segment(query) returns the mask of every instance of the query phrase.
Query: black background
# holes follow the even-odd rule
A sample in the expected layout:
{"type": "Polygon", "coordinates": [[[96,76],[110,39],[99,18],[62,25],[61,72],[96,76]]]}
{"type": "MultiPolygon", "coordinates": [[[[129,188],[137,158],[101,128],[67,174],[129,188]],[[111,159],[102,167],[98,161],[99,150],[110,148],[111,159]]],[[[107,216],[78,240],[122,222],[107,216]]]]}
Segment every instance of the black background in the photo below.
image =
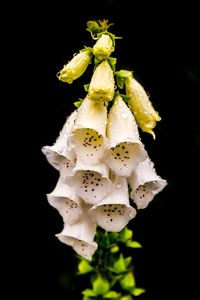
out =
{"type": "Polygon", "coordinates": [[[72,103],[85,95],[82,85],[89,82],[91,69],[87,70],[85,74],[71,85],[64,84],[56,78],[56,74],[71,57],[86,45],[91,47],[93,43],[89,33],[85,29],[87,20],[108,19],[114,24],[110,31],[124,38],[116,41],[116,49],[113,56],[117,57],[117,69],[130,69],[150,94],[150,98],[162,118],[155,129],[156,135],[155,141],[147,134],[141,133],[141,137],[160,175],[168,181],[168,185],[145,210],[139,212],[137,216],[130,224],[138,241],[142,243],[144,249],[133,252],[137,285],[147,289],[147,294],[142,298],[147,300],[170,299],[187,294],[191,300],[198,290],[196,271],[197,265],[198,222],[199,156],[200,139],[199,132],[199,112],[198,108],[200,79],[199,58],[199,24],[197,7],[193,3],[176,5],[168,2],[157,3],[149,2],[102,0],[101,1],[65,2],[58,1],[44,5],[31,2],[24,4],[11,5],[6,11],[8,16],[4,25],[8,58],[6,82],[8,86],[6,94],[8,108],[6,121],[3,131],[12,124],[12,130],[8,130],[8,139],[11,144],[9,158],[9,180],[10,184],[6,194],[9,214],[4,214],[9,223],[5,229],[6,235],[6,277],[8,284],[8,291],[27,299],[33,296],[48,299],[77,299],[81,289],[90,285],[76,277],[76,260],[73,250],[61,243],[53,236],[62,230],[62,222],[57,212],[50,207],[46,200],[46,194],[53,190],[58,177],[57,173],[47,162],[41,151],[41,147],[53,143],[67,116],[74,108],[72,103]]]}

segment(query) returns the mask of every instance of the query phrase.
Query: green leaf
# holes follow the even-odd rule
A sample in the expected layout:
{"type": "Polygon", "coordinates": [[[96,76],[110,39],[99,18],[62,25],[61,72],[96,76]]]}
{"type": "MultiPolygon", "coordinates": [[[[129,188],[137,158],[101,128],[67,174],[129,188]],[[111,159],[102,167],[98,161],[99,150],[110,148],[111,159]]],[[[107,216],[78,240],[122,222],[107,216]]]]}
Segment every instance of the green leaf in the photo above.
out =
{"type": "Polygon", "coordinates": [[[126,267],[128,268],[132,260],[132,257],[130,256],[124,259],[126,267]]]}
{"type": "Polygon", "coordinates": [[[84,89],[87,93],[89,89],[89,85],[91,84],[86,84],[84,85],[84,89]]]}
{"type": "Polygon", "coordinates": [[[116,245],[114,246],[110,249],[111,253],[115,253],[119,251],[119,247],[116,245]]]}
{"type": "Polygon", "coordinates": [[[89,296],[94,297],[96,297],[96,295],[94,291],[90,289],[85,289],[87,290],[82,291],[82,293],[84,296],[88,296],[89,298],[89,296]]]}
{"type": "Polygon", "coordinates": [[[105,293],[109,291],[110,286],[108,281],[100,275],[99,275],[93,280],[92,284],[93,288],[93,290],[96,296],[105,294],[105,293]]]}
{"type": "Polygon", "coordinates": [[[132,238],[133,234],[133,231],[129,229],[126,227],[119,233],[118,240],[124,243],[127,243],[125,242],[132,238]]]}
{"type": "Polygon", "coordinates": [[[145,289],[140,288],[137,288],[133,289],[132,293],[134,296],[138,296],[146,292],[145,289]]]}
{"type": "Polygon", "coordinates": [[[85,274],[94,270],[94,268],[90,265],[88,261],[84,260],[81,260],[79,264],[78,265],[78,272],[79,270],[78,274],[85,274]]]}
{"type": "Polygon", "coordinates": [[[120,300],[132,300],[133,299],[132,296],[128,295],[121,297],[120,300]]]}
{"type": "Polygon", "coordinates": [[[125,272],[127,270],[125,262],[123,255],[124,254],[120,254],[119,258],[115,261],[113,265],[113,270],[114,268],[115,273],[117,273],[117,274],[125,272]]]}
{"type": "Polygon", "coordinates": [[[126,246],[128,247],[135,248],[142,248],[142,246],[139,242],[135,241],[132,241],[130,240],[126,242],[126,246]]]}
{"type": "Polygon", "coordinates": [[[103,298],[118,298],[120,295],[120,293],[118,293],[115,291],[111,291],[107,292],[107,293],[103,295],[103,298]]]}
{"type": "Polygon", "coordinates": [[[128,291],[132,291],[135,286],[136,282],[135,284],[135,279],[133,274],[132,272],[128,272],[130,273],[126,274],[122,280],[120,280],[120,284],[122,288],[128,291]]]}

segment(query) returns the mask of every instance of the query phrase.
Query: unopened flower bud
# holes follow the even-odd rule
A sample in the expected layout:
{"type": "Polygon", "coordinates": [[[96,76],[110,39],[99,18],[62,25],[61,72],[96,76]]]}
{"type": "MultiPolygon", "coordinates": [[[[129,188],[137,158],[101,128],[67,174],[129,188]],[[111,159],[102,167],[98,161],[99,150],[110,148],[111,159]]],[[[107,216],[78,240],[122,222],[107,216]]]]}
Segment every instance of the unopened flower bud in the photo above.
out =
{"type": "Polygon", "coordinates": [[[147,94],[141,84],[139,83],[135,80],[130,71],[130,76],[126,77],[125,79],[126,93],[129,97],[129,101],[128,102],[129,106],[135,117],[136,121],[138,125],[142,130],[142,131],[147,132],[153,135],[153,138],[155,138],[155,134],[152,129],[156,126],[156,122],[161,120],[160,116],[159,115],[154,109],[151,102],[150,101],[147,94]]]}
{"type": "Polygon", "coordinates": [[[112,39],[109,34],[102,34],[93,47],[93,54],[98,58],[96,59],[102,60],[110,56],[110,55],[114,50],[113,43],[112,39]]]}
{"type": "Polygon", "coordinates": [[[94,72],[89,86],[88,96],[91,100],[98,101],[107,102],[112,100],[114,95],[115,88],[114,87],[114,77],[113,72],[107,60],[103,60],[97,67],[94,72]]]}
{"type": "Polygon", "coordinates": [[[63,68],[58,74],[58,79],[64,82],[66,82],[70,84],[76,79],[78,78],[84,73],[90,62],[92,57],[92,53],[90,49],[85,49],[81,51],[81,52],[74,56],[72,60],[66,65],[63,68]]]}

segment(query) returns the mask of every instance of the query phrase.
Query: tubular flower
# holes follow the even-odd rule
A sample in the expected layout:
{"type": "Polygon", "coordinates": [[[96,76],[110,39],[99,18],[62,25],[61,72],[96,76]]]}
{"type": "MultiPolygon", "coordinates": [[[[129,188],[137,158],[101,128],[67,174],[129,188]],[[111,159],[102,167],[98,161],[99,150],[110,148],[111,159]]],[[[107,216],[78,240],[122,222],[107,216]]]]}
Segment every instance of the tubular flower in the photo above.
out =
{"type": "Polygon", "coordinates": [[[77,54],[76,54],[66,66],[65,64],[63,68],[57,75],[59,80],[60,80],[69,84],[70,84],[84,73],[88,66],[91,61],[92,55],[92,51],[88,48],[82,50],[77,54]]]}
{"type": "Polygon", "coordinates": [[[63,157],[70,161],[74,161],[75,155],[73,151],[66,142],[71,134],[77,114],[77,113],[76,109],[67,119],[56,141],[53,146],[43,146],[42,151],[45,155],[48,161],[52,166],[58,170],[59,170],[61,162],[63,161],[63,157]]]}
{"type": "Polygon", "coordinates": [[[139,138],[138,128],[133,115],[130,110],[122,99],[121,96],[117,95],[114,100],[114,103],[109,112],[108,118],[107,133],[108,138],[110,142],[110,149],[105,159],[105,160],[108,165],[116,174],[120,176],[124,176],[128,177],[139,162],[144,160],[146,157],[146,152],[144,149],[144,147],[139,138]]]}
{"type": "Polygon", "coordinates": [[[113,98],[115,89],[114,84],[114,75],[112,70],[107,60],[103,60],[96,68],[94,72],[90,83],[88,92],[88,96],[91,100],[98,101],[107,102],[112,100],[113,98]]]}
{"type": "Polygon", "coordinates": [[[58,210],[63,219],[64,223],[71,224],[75,223],[79,218],[82,213],[81,202],[80,198],[76,195],[74,190],[68,185],[66,183],[64,184],[62,180],[59,180],[55,188],[52,193],[48,194],[47,197],[49,204],[58,210]]]}
{"type": "Polygon", "coordinates": [[[75,188],[76,194],[84,200],[86,204],[92,204],[92,205],[96,204],[111,191],[112,183],[109,177],[109,170],[107,166],[103,163],[101,163],[94,165],[87,165],[83,164],[80,160],[77,160],[76,166],[74,169],[75,176],[71,177],[70,184],[71,185],[75,188]]]}
{"type": "Polygon", "coordinates": [[[89,212],[96,223],[105,230],[108,231],[117,232],[121,231],[136,214],[136,210],[130,205],[129,201],[128,186],[126,178],[122,177],[115,176],[114,181],[114,185],[112,191],[106,197],[101,200],[101,202],[91,208],[89,212]]]}
{"type": "Polygon", "coordinates": [[[103,156],[106,148],[106,136],[107,112],[106,108],[102,102],[99,103],[92,101],[87,97],[86,97],[79,108],[74,128],[72,135],[69,140],[69,144],[73,149],[76,153],[77,157],[87,164],[94,164],[98,163],[103,156]]]}
{"type": "Polygon", "coordinates": [[[92,257],[97,248],[97,245],[93,240],[96,233],[96,225],[88,216],[87,211],[87,207],[85,207],[81,216],[77,222],[73,224],[69,225],[70,224],[65,223],[64,228],[61,233],[60,233],[56,235],[59,240],[65,244],[72,246],[75,251],[80,255],[85,258],[89,260],[91,260],[92,257]]]}
{"type": "Polygon", "coordinates": [[[130,97],[128,103],[130,107],[130,108],[134,115],[137,123],[140,128],[145,132],[152,134],[152,135],[155,140],[155,134],[152,129],[156,126],[156,122],[160,121],[161,119],[159,115],[154,109],[144,89],[133,77],[131,71],[129,77],[128,75],[125,79],[126,94],[130,97]]]}
{"type": "Polygon", "coordinates": [[[98,58],[96,59],[102,60],[110,56],[110,55],[114,50],[113,43],[112,39],[109,34],[102,34],[93,47],[93,54],[98,58]]]}
{"type": "Polygon", "coordinates": [[[138,209],[143,209],[147,207],[150,201],[152,201],[155,195],[162,191],[163,189],[167,184],[166,180],[162,179],[161,177],[157,175],[153,162],[147,156],[147,159],[139,164],[136,169],[128,180],[130,186],[132,190],[130,196],[136,204],[138,209]]]}

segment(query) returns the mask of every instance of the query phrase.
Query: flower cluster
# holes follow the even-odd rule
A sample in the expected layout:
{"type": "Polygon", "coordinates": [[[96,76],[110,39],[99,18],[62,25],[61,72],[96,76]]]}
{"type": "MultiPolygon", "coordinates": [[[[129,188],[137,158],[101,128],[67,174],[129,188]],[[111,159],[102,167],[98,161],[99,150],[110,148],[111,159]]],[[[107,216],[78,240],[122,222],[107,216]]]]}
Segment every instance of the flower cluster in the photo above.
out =
{"type": "MultiPolygon", "coordinates": [[[[95,69],[84,99],[79,106],[67,119],[55,143],[51,146],[44,146],[42,150],[50,164],[59,171],[59,177],[56,187],[47,197],[49,203],[58,210],[63,219],[64,225],[62,232],[56,235],[60,241],[73,247],[76,252],[83,257],[90,260],[98,246],[94,240],[97,226],[111,232],[120,232],[136,215],[137,209],[145,208],[158,192],[165,187],[166,181],[158,176],[145,148],[140,139],[139,135],[138,126],[144,131],[154,134],[152,130],[160,119],[158,115],[154,110],[143,88],[133,79],[132,72],[123,70],[115,72],[110,55],[114,49],[114,36],[108,33],[105,23],[98,27],[94,26],[97,40],[93,48],[87,48],[75,56],[58,74],[58,78],[64,82],[71,83],[83,74],[94,56],[95,69]],[[115,88],[115,74],[117,77],[118,87],[122,89],[122,83],[125,84],[128,102],[125,102],[121,94],[115,88]]],[[[91,22],[87,28],[91,32],[91,22]]]]}

